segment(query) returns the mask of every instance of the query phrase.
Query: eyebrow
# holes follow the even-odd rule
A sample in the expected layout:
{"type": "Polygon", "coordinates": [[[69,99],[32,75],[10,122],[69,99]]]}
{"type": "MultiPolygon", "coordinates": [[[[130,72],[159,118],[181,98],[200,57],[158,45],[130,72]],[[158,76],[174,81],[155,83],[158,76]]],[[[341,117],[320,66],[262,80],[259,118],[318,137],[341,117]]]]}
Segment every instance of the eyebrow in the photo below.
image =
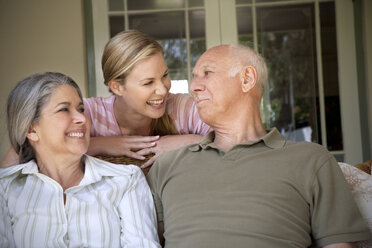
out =
{"type": "MultiPolygon", "coordinates": [[[[216,68],[216,66],[212,65],[204,65],[202,66],[201,66],[200,70],[206,70],[210,69],[215,70],[216,68]]],[[[193,78],[194,76],[196,73],[195,74],[193,70],[192,74],[193,78]]]]}
{"type": "MultiPolygon", "coordinates": [[[[139,82],[151,80],[154,80],[156,78],[152,77],[150,78],[146,78],[139,80],[139,82]]],[[[163,75],[167,73],[168,73],[168,67],[163,74],[163,75]]]]}
{"type": "Polygon", "coordinates": [[[216,66],[212,65],[206,65],[201,67],[204,69],[216,69],[216,66]]]}
{"type": "MultiPolygon", "coordinates": [[[[61,105],[66,105],[70,106],[72,104],[69,102],[61,102],[59,103],[54,107],[57,108],[61,105]]],[[[79,102],[78,106],[84,105],[82,101],[80,102],[79,102]]]]}

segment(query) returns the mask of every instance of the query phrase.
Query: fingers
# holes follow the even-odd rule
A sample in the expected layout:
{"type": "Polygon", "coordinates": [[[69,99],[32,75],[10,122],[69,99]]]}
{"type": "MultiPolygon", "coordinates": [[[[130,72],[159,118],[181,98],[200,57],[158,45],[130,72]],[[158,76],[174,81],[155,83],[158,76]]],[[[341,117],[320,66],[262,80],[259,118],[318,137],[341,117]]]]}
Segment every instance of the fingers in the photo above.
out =
{"type": "Polygon", "coordinates": [[[133,149],[137,150],[146,148],[150,148],[156,146],[156,142],[142,143],[143,142],[139,143],[133,143],[127,144],[127,146],[129,149],[133,149]]]}
{"type": "Polygon", "coordinates": [[[145,168],[153,164],[154,162],[158,156],[159,155],[156,155],[154,156],[143,164],[142,166],[141,164],[141,168],[145,168]]]}
{"type": "Polygon", "coordinates": [[[146,158],[140,154],[138,154],[138,153],[127,150],[124,154],[125,156],[130,157],[136,159],[143,160],[146,158]]]}
{"type": "Polygon", "coordinates": [[[149,148],[145,148],[138,151],[136,153],[140,155],[148,155],[153,153],[157,154],[155,153],[157,152],[155,147],[151,147],[149,148]]]}
{"type": "Polygon", "coordinates": [[[159,140],[160,136],[159,135],[157,136],[122,136],[125,140],[126,142],[143,143],[153,142],[159,140]]]}

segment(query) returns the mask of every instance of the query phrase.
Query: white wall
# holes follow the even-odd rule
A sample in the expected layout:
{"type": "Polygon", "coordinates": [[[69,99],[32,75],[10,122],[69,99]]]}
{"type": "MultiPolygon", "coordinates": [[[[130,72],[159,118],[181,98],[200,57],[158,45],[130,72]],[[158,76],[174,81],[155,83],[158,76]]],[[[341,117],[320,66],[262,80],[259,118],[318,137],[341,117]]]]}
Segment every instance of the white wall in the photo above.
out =
{"type": "Polygon", "coordinates": [[[7,96],[16,83],[20,80],[29,75],[37,72],[56,71],[64,73],[72,77],[80,86],[84,95],[86,95],[87,91],[84,30],[82,0],[0,0],[0,141],[0,158],[2,158],[9,146],[5,118],[5,107],[7,96]]]}

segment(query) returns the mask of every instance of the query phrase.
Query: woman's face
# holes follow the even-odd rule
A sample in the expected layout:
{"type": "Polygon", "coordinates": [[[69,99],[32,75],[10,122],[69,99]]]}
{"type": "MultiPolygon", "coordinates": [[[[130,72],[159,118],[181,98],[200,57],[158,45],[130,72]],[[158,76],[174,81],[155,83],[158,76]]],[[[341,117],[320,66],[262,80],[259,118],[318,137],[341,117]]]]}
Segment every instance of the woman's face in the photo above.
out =
{"type": "Polygon", "coordinates": [[[48,101],[43,107],[40,120],[31,127],[27,137],[32,141],[32,143],[37,155],[46,155],[54,157],[60,155],[74,155],[81,156],[87,151],[90,137],[89,138],[90,123],[84,115],[84,105],[75,88],[68,85],[61,85],[52,93],[48,101]]]}
{"type": "Polygon", "coordinates": [[[159,118],[164,114],[166,105],[167,98],[171,85],[171,81],[168,73],[168,69],[166,65],[162,53],[158,53],[141,61],[134,66],[128,76],[126,77],[124,85],[120,86],[119,94],[127,107],[131,111],[146,117],[149,117],[154,119],[159,118]]]}

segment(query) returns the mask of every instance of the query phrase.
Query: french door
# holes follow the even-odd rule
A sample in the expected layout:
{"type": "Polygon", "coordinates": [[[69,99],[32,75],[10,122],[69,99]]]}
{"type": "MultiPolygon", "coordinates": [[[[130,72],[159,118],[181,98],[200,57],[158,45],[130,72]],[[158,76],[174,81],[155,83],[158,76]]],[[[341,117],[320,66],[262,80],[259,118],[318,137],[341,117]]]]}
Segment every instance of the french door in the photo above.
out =
{"type": "Polygon", "coordinates": [[[240,43],[252,47],[264,56],[268,65],[269,77],[261,107],[263,120],[267,128],[274,126],[289,139],[297,141],[310,141],[322,144],[333,153],[338,160],[353,163],[360,162],[362,155],[356,72],[355,45],[353,23],[352,2],[347,0],[178,0],[91,0],[92,6],[95,65],[94,71],[96,82],[89,82],[96,87],[96,95],[109,95],[103,83],[100,61],[104,45],[110,37],[123,30],[138,29],[157,39],[165,49],[165,57],[172,80],[172,92],[188,92],[188,84],[191,80],[191,70],[199,56],[208,48],[219,44],[240,43]]]}

